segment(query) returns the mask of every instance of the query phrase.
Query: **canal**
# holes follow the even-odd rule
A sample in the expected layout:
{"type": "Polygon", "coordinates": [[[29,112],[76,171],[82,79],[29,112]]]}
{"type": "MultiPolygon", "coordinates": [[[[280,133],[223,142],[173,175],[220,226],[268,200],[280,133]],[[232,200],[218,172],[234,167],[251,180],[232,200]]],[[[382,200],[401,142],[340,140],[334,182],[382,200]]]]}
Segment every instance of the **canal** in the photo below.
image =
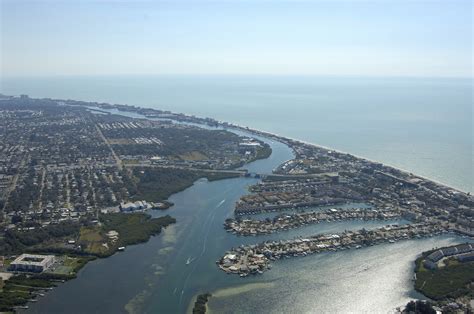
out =
{"type": "MultiPolygon", "coordinates": [[[[386,312],[407,302],[410,298],[419,297],[413,289],[412,275],[413,261],[418,254],[425,250],[462,241],[459,237],[448,235],[427,239],[404,241],[393,244],[385,244],[362,249],[328,253],[274,262],[271,270],[262,275],[243,278],[226,274],[218,269],[215,263],[227,250],[241,244],[254,243],[270,239],[286,239],[296,236],[364,228],[373,228],[389,223],[407,223],[402,220],[387,222],[379,221],[353,221],[324,223],[270,235],[255,237],[239,237],[226,232],[223,228],[224,219],[232,217],[235,202],[248,191],[249,186],[259,181],[253,178],[235,178],[210,182],[205,179],[198,180],[189,188],[169,198],[175,205],[167,211],[149,211],[154,216],[169,214],[177,219],[177,223],[166,228],[163,232],[146,243],[127,247],[125,251],[87,264],[79,273],[78,278],[64,283],[30,306],[29,313],[183,313],[190,310],[195,295],[210,291],[213,295],[209,303],[210,312],[227,313],[269,312],[276,313],[301,312],[386,312]]],[[[250,172],[269,173],[281,163],[294,157],[291,149],[282,143],[263,138],[271,146],[274,153],[267,159],[257,161],[245,166],[250,172]]]]}

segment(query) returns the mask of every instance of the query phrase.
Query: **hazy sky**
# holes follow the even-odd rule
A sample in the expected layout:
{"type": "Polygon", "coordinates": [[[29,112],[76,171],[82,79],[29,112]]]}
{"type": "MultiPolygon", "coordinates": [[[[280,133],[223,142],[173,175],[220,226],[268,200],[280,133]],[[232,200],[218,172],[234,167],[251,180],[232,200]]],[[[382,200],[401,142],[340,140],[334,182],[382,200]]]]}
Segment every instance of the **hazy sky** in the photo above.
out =
{"type": "Polygon", "coordinates": [[[470,0],[304,0],[229,0],[211,1],[189,0],[153,1],[81,1],[77,0],[49,1],[1,0],[1,73],[5,76],[142,74],[253,74],[423,76],[472,76],[472,5],[470,0]]]}

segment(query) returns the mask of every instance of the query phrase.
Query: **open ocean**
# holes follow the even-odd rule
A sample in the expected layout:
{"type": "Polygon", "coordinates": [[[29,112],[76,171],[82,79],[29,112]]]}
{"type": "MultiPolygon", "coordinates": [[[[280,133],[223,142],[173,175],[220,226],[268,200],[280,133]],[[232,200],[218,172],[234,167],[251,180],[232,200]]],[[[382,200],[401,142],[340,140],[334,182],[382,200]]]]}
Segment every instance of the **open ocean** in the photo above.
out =
{"type": "Polygon", "coordinates": [[[106,76],[96,77],[3,78],[0,83],[0,92],[9,95],[27,94],[33,97],[50,97],[137,105],[192,114],[240,124],[329,147],[392,165],[435,180],[468,192],[473,192],[473,83],[472,79],[408,78],[265,77],[227,76],[106,76]]]}

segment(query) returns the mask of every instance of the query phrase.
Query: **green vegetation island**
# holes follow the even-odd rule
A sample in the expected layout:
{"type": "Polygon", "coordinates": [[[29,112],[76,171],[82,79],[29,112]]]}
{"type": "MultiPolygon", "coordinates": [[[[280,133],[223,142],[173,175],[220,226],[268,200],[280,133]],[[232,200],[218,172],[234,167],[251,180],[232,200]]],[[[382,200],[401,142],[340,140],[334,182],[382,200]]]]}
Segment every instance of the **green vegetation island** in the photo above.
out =
{"type": "Polygon", "coordinates": [[[194,314],[205,314],[207,311],[207,306],[206,306],[209,299],[212,295],[209,293],[203,293],[205,294],[200,294],[198,295],[193,307],[192,312],[194,314]]]}

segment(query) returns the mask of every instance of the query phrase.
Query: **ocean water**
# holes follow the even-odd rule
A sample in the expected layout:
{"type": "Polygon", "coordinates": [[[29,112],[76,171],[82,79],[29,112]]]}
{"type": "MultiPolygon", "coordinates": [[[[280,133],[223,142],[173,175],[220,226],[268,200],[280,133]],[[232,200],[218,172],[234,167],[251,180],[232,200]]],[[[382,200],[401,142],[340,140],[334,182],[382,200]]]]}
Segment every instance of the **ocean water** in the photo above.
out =
{"type": "Polygon", "coordinates": [[[50,97],[137,105],[192,114],[203,117],[210,117],[272,132],[340,150],[395,166],[438,181],[467,192],[473,192],[473,118],[472,79],[408,78],[367,78],[301,77],[190,76],[124,76],[120,77],[60,77],[38,78],[3,78],[0,82],[0,92],[9,95],[28,94],[33,97],[50,97]]]}

